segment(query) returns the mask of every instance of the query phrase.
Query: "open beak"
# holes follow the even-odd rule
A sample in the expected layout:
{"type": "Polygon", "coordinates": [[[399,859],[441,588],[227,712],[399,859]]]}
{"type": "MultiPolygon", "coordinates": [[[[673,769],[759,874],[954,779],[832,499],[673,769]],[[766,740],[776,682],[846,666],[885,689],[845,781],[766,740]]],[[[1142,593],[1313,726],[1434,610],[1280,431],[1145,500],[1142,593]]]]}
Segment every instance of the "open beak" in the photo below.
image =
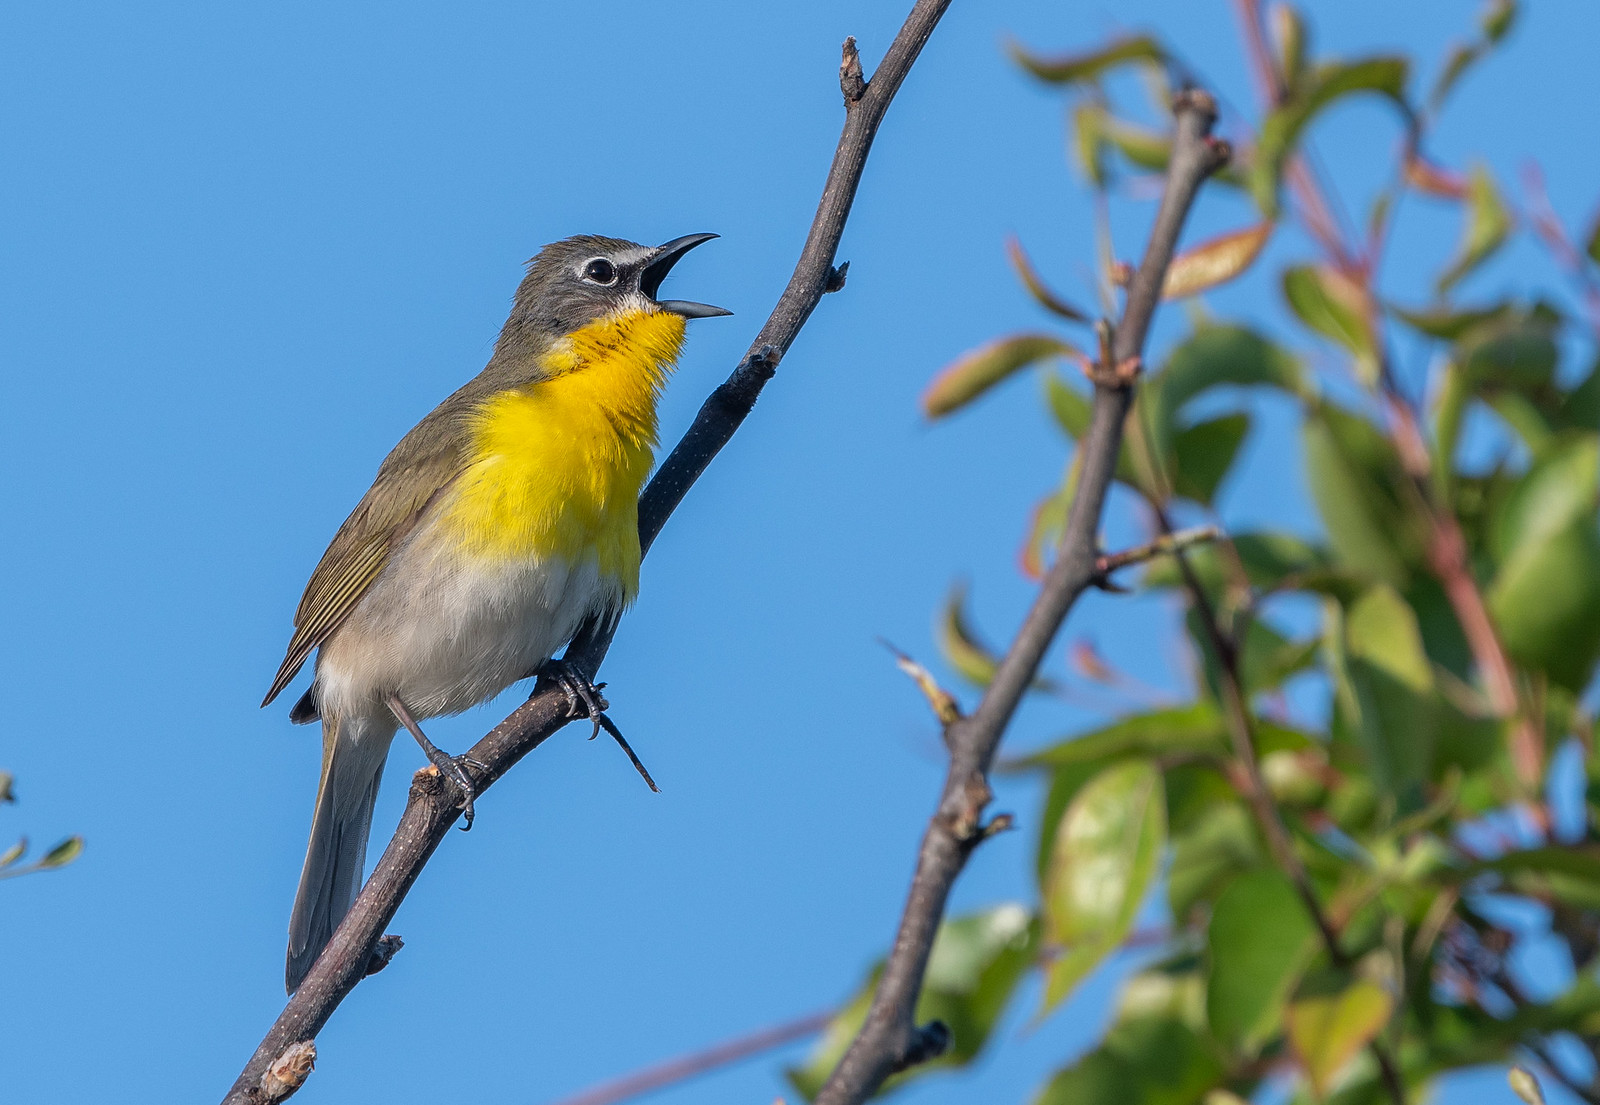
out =
{"type": "MultiPolygon", "coordinates": [[[[683,236],[669,241],[658,248],[652,260],[641,272],[640,287],[644,294],[655,300],[661,283],[678,260],[691,249],[719,236],[710,232],[683,236]]],[[[730,310],[697,302],[677,300],[656,300],[661,309],[689,318],[700,318],[732,315],[730,310]]]]}

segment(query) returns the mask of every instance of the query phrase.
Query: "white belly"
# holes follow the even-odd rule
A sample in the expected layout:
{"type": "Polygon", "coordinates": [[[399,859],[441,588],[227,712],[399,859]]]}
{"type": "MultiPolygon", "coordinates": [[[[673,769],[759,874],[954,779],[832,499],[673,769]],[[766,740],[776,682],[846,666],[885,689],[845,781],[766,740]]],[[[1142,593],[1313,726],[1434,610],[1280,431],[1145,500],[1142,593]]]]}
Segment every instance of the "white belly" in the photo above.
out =
{"type": "Polygon", "coordinates": [[[416,718],[459,712],[484,701],[529,675],[567,642],[588,615],[622,605],[619,581],[602,579],[593,558],[571,565],[562,560],[514,561],[465,558],[457,549],[442,552],[425,525],[401,547],[347,620],[321,647],[317,664],[317,700],[324,715],[355,716],[388,711],[383,704],[388,695],[397,694],[416,718]]]}

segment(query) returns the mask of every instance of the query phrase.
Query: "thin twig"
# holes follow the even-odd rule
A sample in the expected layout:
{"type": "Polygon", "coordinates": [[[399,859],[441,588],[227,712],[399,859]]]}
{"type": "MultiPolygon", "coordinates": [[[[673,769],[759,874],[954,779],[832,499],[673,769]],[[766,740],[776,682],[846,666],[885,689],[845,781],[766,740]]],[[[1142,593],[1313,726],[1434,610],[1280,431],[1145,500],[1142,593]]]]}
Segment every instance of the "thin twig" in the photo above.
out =
{"type": "Polygon", "coordinates": [[[915,1059],[932,1058],[930,1043],[948,1036],[943,1024],[915,1025],[914,1013],[928,959],[953,883],[975,847],[988,835],[982,817],[991,793],[986,777],[1008,724],[1072,605],[1097,576],[1097,532],[1133,393],[1134,378],[1116,370],[1138,362],[1181,229],[1203,180],[1227,161],[1227,145],[1209,137],[1216,113],[1214,101],[1203,93],[1185,92],[1175,102],[1175,132],[1163,196],[1143,262],[1129,282],[1124,312],[1096,375],[1092,423],[1080,443],[1077,491],[1057,558],[1023,624],[974,713],[946,726],[951,761],[939,805],[926,830],[902,918],[864,1024],[817,1097],[815,1105],[860,1105],[892,1074],[915,1059]]]}
{"type": "MultiPolygon", "coordinates": [[[[845,41],[840,77],[845,99],[845,121],[814,220],[789,284],[738,368],[707,400],[691,426],[647,486],[640,503],[640,544],[647,549],[690,486],[735,432],[822,296],[840,283],[835,255],[876,131],[901,84],[951,0],[918,0],[869,82],[863,82],[854,39],[845,41]]],[[[454,793],[434,774],[418,772],[397,830],[352,908],[225,1098],[225,1105],[261,1104],[261,1080],[271,1063],[294,1043],[314,1038],[338,1006],[363,977],[374,948],[413,883],[460,814],[454,793]]],[[[528,700],[472,747],[468,755],[488,769],[472,773],[480,795],[525,755],[573,719],[564,692],[553,686],[540,686],[528,700]]],[[[615,625],[591,627],[566,653],[592,678],[609,645],[615,625]]]]}
{"type": "Polygon", "coordinates": [[[614,1105],[699,1076],[821,1032],[837,1014],[832,1010],[826,1010],[722,1043],[712,1047],[652,1066],[562,1099],[553,1105],[614,1105]]]}
{"type": "Polygon", "coordinates": [[[1214,541],[1221,536],[1221,529],[1213,524],[1180,531],[1164,533],[1153,541],[1117,553],[1100,555],[1096,561],[1096,569],[1102,577],[1122,568],[1149,561],[1163,555],[1170,555],[1203,543],[1214,541]]]}

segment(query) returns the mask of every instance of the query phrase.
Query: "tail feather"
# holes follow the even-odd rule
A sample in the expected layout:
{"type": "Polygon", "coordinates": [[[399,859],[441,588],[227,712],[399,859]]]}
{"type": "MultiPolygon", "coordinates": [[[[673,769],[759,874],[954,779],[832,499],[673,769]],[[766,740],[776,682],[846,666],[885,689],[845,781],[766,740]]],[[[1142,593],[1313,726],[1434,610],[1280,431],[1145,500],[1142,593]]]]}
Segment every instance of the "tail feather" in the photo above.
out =
{"type": "Polygon", "coordinates": [[[386,756],[395,728],[392,720],[324,718],[324,763],[306,858],[290,921],[285,987],[293,994],[331,938],[361,888],[373,812],[386,756]]]}

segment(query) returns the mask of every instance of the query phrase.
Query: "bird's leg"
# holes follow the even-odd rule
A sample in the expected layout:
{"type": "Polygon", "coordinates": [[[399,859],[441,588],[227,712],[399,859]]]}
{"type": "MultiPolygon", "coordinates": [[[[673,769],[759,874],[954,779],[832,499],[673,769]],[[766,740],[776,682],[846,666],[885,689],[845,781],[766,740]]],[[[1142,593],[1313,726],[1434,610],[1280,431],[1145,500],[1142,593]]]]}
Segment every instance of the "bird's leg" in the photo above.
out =
{"type": "Polygon", "coordinates": [[[458,788],[462,795],[463,831],[469,831],[474,818],[475,787],[463,767],[463,762],[487,771],[486,766],[467,757],[454,758],[435,746],[423,732],[406,707],[397,695],[390,695],[386,701],[394,715],[415,739],[432,765],[458,788]]]}
{"type": "Polygon", "coordinates": [[[593,730],[589,739],[594,739],[603,728],[618,743],[652,791],[659,793],[659,788],[618,728],[605,712],[609,705],[600,693],[606,684],[593,684],[576,665],[564,659],[551,658],[537,671],[542,680],[547,678],[562,690],[567,700],[570,716],[586,718],[592,722],[593,730]]]}

